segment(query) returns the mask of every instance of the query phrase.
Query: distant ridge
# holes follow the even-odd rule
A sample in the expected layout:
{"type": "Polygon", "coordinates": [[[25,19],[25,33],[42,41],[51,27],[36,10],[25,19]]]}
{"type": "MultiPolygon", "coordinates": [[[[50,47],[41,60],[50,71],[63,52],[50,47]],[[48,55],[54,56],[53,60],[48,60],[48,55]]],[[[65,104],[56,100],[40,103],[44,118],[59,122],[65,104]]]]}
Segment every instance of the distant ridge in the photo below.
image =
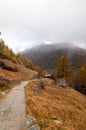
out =
{"type": "Polygon", "coordinates": [[[63,55],[67,56],[73,69],[76,69],[81,66],[85,63],[86,63],[86,49],[83,49],[70,43],[54,43],[50,44],[42,44],[32,48],[26,51],[26,50],[21,54],[24,58],[26,56],[30,59],[31,59],[34,64],[44,69],[51,71],[56,67],[58,62],[59,58],[63,55]]]}

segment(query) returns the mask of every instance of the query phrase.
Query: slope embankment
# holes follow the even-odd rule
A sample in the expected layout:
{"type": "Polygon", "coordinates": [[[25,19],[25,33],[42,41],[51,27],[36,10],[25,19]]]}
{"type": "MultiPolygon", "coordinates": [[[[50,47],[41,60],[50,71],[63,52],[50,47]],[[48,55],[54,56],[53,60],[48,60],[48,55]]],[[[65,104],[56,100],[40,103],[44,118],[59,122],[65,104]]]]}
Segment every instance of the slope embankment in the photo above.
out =
{"type": "Polygon", "coordinates": [[[56,86],[53,80],[46,79],[46,85],[43,90],[43,88],[40,83],[40,79],[30,81],[25,89],[26,97],[27,111],[27,115],[31,115],[37,119],[38,123],[41,128],[41,130],[85,130],[86,128],[86,96],[78,92],[72,88],[68,87],[66,89],[56,86]]]}

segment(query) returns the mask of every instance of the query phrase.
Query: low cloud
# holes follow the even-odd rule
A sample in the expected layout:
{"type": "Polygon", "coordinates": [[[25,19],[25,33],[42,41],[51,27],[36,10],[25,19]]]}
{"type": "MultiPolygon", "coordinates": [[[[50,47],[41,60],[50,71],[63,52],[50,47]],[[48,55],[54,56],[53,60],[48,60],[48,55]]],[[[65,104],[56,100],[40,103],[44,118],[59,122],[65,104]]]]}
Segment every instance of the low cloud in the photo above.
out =
{"type": "Polygon", "coordinates": [[[63,42],[68,41],[66,42],[71,42],[80,46],[86,47],[86,9],[85,4],[86,6],[86,1],[84,0],[38,0],[12,0],[1,0],[0,3],[1,3],[0,6],[0,30],[2,33],[1,39],[2,37],[10,47],[14,49],[14,51],[18,50],[16,51],[22,50],[28,47],[31,47],[40,43],[47,42],[63,42]]]}

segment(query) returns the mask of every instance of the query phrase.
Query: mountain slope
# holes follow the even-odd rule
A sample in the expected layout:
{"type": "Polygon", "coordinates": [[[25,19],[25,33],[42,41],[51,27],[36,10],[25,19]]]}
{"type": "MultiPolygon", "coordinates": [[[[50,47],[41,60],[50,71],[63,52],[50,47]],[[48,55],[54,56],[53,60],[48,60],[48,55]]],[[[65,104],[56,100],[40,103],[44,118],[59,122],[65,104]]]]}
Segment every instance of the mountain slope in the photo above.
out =
{"type": "Polygon", "coordinates": [[[58,44],[54,43],[55,44],[51,44],[45,45],[47,44],[40,45],[36,47],[31,48],[33,49],[27,50],[25,53],[25,51],[21,54],[24,58],[26,56],[30,59],[31,59],[34,64],[43,68],[44,69],[48,69],[46,70],[52,71],[57,65],[59,58],[63,55],[67,56],[69,60],[72,67],[72,68],[76,68],[82,65],[86,62],[86,50],[78,47],[71,44],[71,45],[67,43],[62,43],[58,44]]]}
{"type": "Polygon", "coordinates": [[[17,54],[16,54],[11,50],[13,49],[9,49],[9,48],[1,38],[0,41],[0,58],[9,60],[13,62],[14,63],[19,64],[28,68],[34,70],[36,69],[36,65],[35,67],[32,62],[28,59],[26,58],[22,58],[19,53],[17,54]]]}
{"type": "Polygon", "coordinates": [[[17,81],[20,80],[18,81],[26,80],[32,77],[38,73],[36,72],[31,70],[26,68],[27,67],[21,66],[23,65],[16,64],[9,60],[0,58],[0,63],[4,63],[4,64],[6,68],[2,68],[0,65],[0,81],[2,81],[10,83],[13,81],[17,81]],[[16,71],[15,69],[16,67],[16,71]]]}
{"type": "Polygon", "coordinates": [[[2,91],[6,89],[12,85],[15,85],[20,82],[24,80],[28,80],[28,79],[33,77],[38,74],[36,73],[38,72],[32,71],[32,69],[35,70],[35,67],[30,60],[22,58],[21,57],[18,53],[17,55],[10,49],[9,48],[9,47],[5,45],[4,41],[1,38],[0,40],[0,91],[2,91]]]}
{"type": "Polygon", "coordinates": [[[78,92],[72,88],[69,88],[65,89],[61,87],[56,86],[53,80],[46,79],[46,82],[47,84],[45,89],[41,89],[40,86],[40,81],[39,79],[35,80],[37,79],[30,81],[26,88],[25,88],[27,108],[27,114],[30,115],[34,116],[37,120],[37,121],[41,128],[41,130],[85,130],[86,126],[86,96],[78,92]]]}

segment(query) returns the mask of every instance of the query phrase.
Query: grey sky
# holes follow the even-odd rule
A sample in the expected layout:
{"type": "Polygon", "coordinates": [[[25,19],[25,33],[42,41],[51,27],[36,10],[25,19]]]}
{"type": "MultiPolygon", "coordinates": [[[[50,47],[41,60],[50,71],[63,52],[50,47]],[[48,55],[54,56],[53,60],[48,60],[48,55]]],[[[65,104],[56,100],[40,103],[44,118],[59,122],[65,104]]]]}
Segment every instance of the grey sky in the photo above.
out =
{"type": "Polygon", "coordinates": [[[15,50],[15,51],[22,50],[28,47],[31,47],[40,43],[45,42],[72,42],[81,46],[85,47],[86,41],[86,0],[0,0],[0,30],[2,33],[1,39],[2,38],[3,38],[7,44],[15,50]]]}

